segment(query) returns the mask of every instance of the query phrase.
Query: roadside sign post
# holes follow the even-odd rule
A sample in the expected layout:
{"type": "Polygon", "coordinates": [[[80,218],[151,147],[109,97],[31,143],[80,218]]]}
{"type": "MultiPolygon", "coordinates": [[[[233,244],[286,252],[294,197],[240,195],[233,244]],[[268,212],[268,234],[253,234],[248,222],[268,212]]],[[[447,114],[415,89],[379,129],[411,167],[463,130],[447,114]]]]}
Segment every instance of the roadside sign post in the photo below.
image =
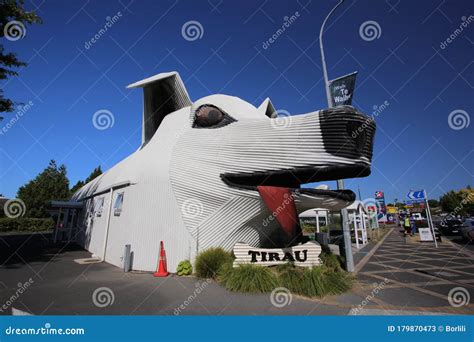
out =
{"type": "Polygon", "coordinates": [[[316,233],[320,233],[319,215],[319,214],[318,210],[315,210],[316,227],[316,233]]]}
{"type": "Polygon", "coordinates": [[[413,191],[410,190],[407,195],[410,201],[406,201],[412,203],[424,203],[425,205],[427,220],[430,229],[433,236],[434,244],[435,242],[435,247],[438,248],[435,232],[429,205],[428,200],[428,198],[425,190],[413,191]]]}
{"type": "Polygon", "coordinates": [[[435,247],[438,248],[437,239],[436,241],[436,236],[433,223],[432,220],[430,209],[427,196],[426,194],[426,190],[423,190],[425,201],[427,217],[433,237],[433,239],[435,243],[435,247]]]}

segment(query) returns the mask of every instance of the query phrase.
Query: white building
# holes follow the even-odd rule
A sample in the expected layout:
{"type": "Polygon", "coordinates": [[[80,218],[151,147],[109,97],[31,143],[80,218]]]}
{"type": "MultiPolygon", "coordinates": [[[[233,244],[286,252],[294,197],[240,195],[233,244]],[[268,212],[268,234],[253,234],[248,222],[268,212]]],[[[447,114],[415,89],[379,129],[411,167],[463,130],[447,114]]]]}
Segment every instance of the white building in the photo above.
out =
{"type": "Polygon", "coordinates": [[[275,119],[275,110],[268,98],[258,108],[238,98],[224,95],[211,95],[195,101],[191,101],[178,74],[174,72],[157,75],[130,85],[129,88],[143,87],[144,95],[142,143],[137,151],[83,187],[74,195],[73,200],[82,204],[82,211],[76,218],[77,230],[72,237],[100,259],[122,267],[124,246],[130,244],[133,255],[132,269],[154,271],[158,262],[160,241],[164,241],[169,271],[174,272],[179,262],[185,259],[193,260],[198,252],[213,246],[220,246],[230,251],[236,242],[244,242],[254,246],[267,246],[281,238],[294,238],[294,236],[283,236],[279,225],[260,196],[257,186],[272,187],[290,193],[298,213],[316,207],[338,210],[352,203],[355,197],[351,191],[335,191],[320,189],[297,189],[301,183],[369,175],[372,152],[372,144],[375,126],[371,120],[351,107],[343,107],[294,116],[286,120],[275,119]],[[350,136],[347,125],[350,121],[354,130],[364,124],[363,139],[350,136]]]}

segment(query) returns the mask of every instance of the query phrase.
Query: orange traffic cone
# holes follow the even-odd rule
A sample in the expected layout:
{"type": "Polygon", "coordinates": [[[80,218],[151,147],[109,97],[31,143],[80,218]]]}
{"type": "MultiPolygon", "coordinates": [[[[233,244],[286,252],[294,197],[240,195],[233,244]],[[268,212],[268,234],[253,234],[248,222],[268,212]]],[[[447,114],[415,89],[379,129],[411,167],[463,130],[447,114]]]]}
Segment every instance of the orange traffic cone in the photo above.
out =
{"type": "Polygon", "coordinates": [[[160,252],[159,263],[157,271],[152,275],[155,277],[165,277],[169,275],[168,271],[167,273],[166,255],[163,241],[160,241],[160,252]]]}

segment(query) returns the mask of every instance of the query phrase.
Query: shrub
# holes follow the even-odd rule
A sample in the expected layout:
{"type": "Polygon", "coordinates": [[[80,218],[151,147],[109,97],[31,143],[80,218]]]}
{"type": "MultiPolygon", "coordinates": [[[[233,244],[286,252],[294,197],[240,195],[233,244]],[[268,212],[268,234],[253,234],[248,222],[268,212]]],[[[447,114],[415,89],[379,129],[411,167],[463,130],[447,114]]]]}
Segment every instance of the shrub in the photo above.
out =
{"type": "Polygon", "coordinates": [[[198,254],[196,258],[195,267],[197,276],[203,278],[216,278],[220,268],[226,263],[232,262],[232,255],[221,248],[210,248],[198,254]]]}
{"type": "Polygon", "coordinates": [[[347,291],[351,288],[353,284],[353,280],[352,276],[348,273],[342,270],[338,271],[334,271],[327,269],[325,276],[325,285],[327,289],[327,294],[339,294],[343,293],[347,291]]]}
{"type": "Polygon", "coordinates": [[[4,218],[0,218],[0,232],[30,232],[49,231],[54,228],[54,223],[53,219],[49,218],[21,218],[10,218],[6,217],[4,218]]]}
{"type": "Polygon", "coordinates": [[[324,265],[311,268],[290,267],[278,269],[278,279],[281,285],[289,289],[291,292],[308,297],[323,297],[329,294],[339,294],[348,291],[352,286],[352,277],[338,266],[336,269],[324,265]]]}
{"type": "Polygon", "coordinates": [[[192,273],[192,266],[189,260],[184,260],[179,263],[177,269],[177,274],[180,276],[184,276],[191,275],[192,273]]]}
{"type": "Polygon", "coordinates": [[[311,268],[298,267],[291,263],[274,267],[264,267],[251,264],[243,265],[234,268],[231,262],[227,262],[219,268],[218,279],[219,283],[228,290],[240,292],[263,293],[270,292],[277,287],[286,287],[291,293],[309,297],[322,297],[329,294],[339,294],[345,292],[351,288],[353,281],[352,276],[346,272],[340,267],[339,260],[336,256],[327,255],[325,258],[325,264],[311,268]]]}
{"type": "Polygon", "coordinates": [[[293,264],[285,264],[287,265],[278,266],[276,269],[278,276],[279,285],[289,289],[292,293],[310,297],[323,297],[328,291],[325,278],[327,268],[324,266],[320,266],[312,268],[306,268],[294,266],[293,264]]]}
{"type": "Polygon", "coordinates": [[[234,268],[228,264],[223,267],[222,272],[225,274],[220,277],[219,278],[222,284],[227,290],[240,292],[261,293],[265,293],[270,292],[278,286],[278,280],[276,276],[270,268],[250,264],[240,265],[234,268]],[[232,267],[231,271],[229,267],[232,267]]]}
{"type": "Polygon", "coordinates": [[[284,287],[288,289],[293,293],[304,295],[306,291],[305,292],[303,281],[304,283],[304,268],[294,266],[294,264],[289,263],[284,265],[278,266],[276,267],[276,271],[278,275],[280,286],[284,287]]]}
{"type": "Polygon", "coordinates": [[[225,286],[226,281],[229,279],[233,272],[234,271],[233,262],[232,260],[229,260],[220,266],[216,279],[224,286],[225,286]]]}
{"type": "Polygon", "coordinates": [[[293,293],[309,297],[322,297],[329,294],[339,294],[348,291],[352,286],[353,278],[340,267],[339,259],[334,255],[326,255],[324,261],[323,265],[310,268],[295,267],[294,265],[290,264],[279,266],[276,269],[280,286],[286,287],[293,293]]]}
{"type": "Polygon", "coordinates": [[[308,222],[303,222],[301,226],[302,226],[302,229],[303,233],[308,234],[314,234],[314,233],[316,229],[314,224],[306,223],[308,222]]]}
{"type": "Polygon", "coordinates": [[[326,272],[326,266],[316,266],[318,267],[308,268],[304,270],[304,276],[302,284],[303,292],[302,294],[309,297],[322,297],[328,293],[328,288],[326,284],[325,278],[326,272]]]}
{"type": "Polygon", "coordinates": [[[337,255],[332,254],[328,253],[322,253],[321,256],[320,256],[323,263],[328,269],[336,270],[340,270],[341,268],[341,263],[337,255]]]}

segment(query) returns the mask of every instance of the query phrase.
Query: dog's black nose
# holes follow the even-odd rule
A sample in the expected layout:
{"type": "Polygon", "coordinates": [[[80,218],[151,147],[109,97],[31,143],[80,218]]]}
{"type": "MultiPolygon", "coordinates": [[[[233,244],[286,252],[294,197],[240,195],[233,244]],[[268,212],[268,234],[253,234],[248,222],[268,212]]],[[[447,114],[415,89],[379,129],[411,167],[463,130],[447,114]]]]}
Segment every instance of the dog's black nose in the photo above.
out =
{"type": "Polygon", "coordinates": [[[367,135],[362,132],[366,129],[363,122],[355,121],[349,121],[346,126],[346,132],[350,140],[351,139],[352,139],[356,149],[360,152],[362,153],[365,146],[367,139],[367,135]]]}
{"type": "Polygon", "coordinates": [[[373,144],[373,140],[375,132],[375,123],[373,119],[359,112],[354,108],[350,106],[342,106],[331,108],[321,111],[319,116],[320,120],[320,125],[325,151],[335,156],[353,159],[364,157],[370,162],[372,158],[373,144]]]}

